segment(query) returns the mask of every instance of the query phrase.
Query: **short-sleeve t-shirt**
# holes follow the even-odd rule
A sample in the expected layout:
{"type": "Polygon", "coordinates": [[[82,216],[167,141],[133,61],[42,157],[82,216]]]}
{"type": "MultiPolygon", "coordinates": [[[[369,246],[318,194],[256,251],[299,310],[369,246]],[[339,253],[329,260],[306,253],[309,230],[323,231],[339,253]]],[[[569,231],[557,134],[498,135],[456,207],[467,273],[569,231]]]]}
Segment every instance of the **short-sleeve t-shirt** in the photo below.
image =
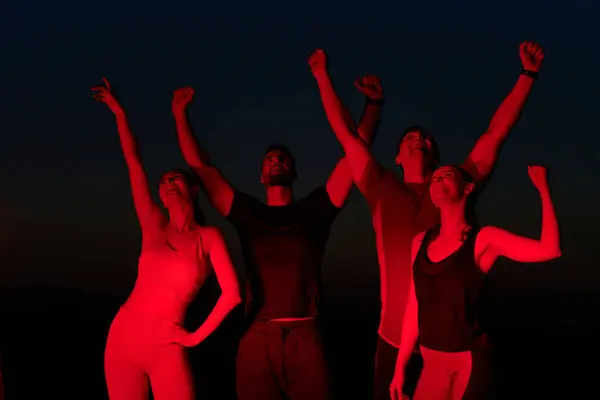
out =
{"type": "Polygon", "coordinates": [[[269,206],[244,193],[236,192],[227,218],[235,227],[238,233],[247,275],[246,312],[251,319],[257,321],[281,318],[295,318],[314,317],[318,316],[321,285],[321,265],[331,226],[340,210],[331,201],[325,187],[320,187],[304,198],[285,206],[269,206]]]}
{"type": "Polygon", "coordinates": [[[372,159],[368,164],[364,174],[358,185],[370,206],[375,234],[380,273],[381,299],[382,303],[379,335],[387,342],[394,346],[399,346],[406,303],[412,277],[410,256],[412,240],[416,234],[425,231],[439,223],[440,218],[438,210],[431,201],[429,190],[429,183],[404,183],[392,172],[385,169],[372,159]]]}

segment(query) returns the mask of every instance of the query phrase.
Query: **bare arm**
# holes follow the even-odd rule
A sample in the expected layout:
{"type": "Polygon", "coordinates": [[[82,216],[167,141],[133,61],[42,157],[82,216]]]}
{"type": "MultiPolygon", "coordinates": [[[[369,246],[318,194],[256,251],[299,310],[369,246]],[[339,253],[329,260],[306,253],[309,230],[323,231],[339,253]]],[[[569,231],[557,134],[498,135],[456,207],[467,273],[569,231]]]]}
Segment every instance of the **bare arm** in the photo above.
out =
{"type": "Polygon", "coordinates": [[[309,62],[317,82],[328,121],[342,146],[346,155],[337,165],[327,184],[327,189],[333,202],[343,203],[351,190],[352,182],[360,183],[369,164],[373,166],[375,162],[369,150],[369,146],[376,131],[379,116],[379,112],[372,108],[368,107],[361,123],[361,127],[358,132],[361,136],[355,133],[354,124],[346,108],[342,103],[336,93],[326,67],[326,56],[322,50],[317,50],[311,57],[309,62]]]}
{"type": "Polygon", "coordinates": [[[108,105],[116,118],[118,132],[123,153],[128,169],[134,204],[138,219],[143,232],[158,227],[163,222],[164,216],[152,198],[146,173],[142,165],[137,145],[129,126],[126,115],[120,104],[111,93],[110,84],[106,78],[103,78],[105,86],[98,86],[93,88],[95,99],[108,105]]]}
{"type": "MultiPolygon", "coordinates": [[[[418,338],[418,306],[414,286],[414,281],[411,274],[411,282],[406,310],[404,316],[404,320],[402,328],[401,344],[399,350],[396,367],[397,370],[400,366],[403,371],[414,349],[414,347],[418,338]]],[[[411,250],[411,267],[414,263],[414,261],[422,243],[424,236],[423,232],[416,235],[413,240],[411,250]]]]}
{"type": "MultiPolygon", "coordinates": [[[[367,76],[354,83],[361,92],[367,96],[367,102],[357,129],[359,136],[367,146],[370,146],[375,137],[380,120],[382,104],[383,105],[381,84],[378,77],[371,76],[367,76]]],[[[346,156],[339,161],[330,176],[327,183],[326,189],[333,204],[341,208],[347,199],[351,191],[354,180],[348,157],[346,156]]],[[[350,126],[355,126],[346,107],[344,107],[345,111],[345,119],[350,126]]]]}
{"type": "MultiPolygon", "coordinates": [[[[490,176],[496,163],[500,151],[510,132],[516,124],[532,89],[535,79],[525,74],[521,74],[512,90],[500,106],[494,115],[486,132],[479,138],[471,152],[462,166],[479,181],[484,181],[490,176]]],[[[520,48],[520,55],[523,63],[524,69],[537,74],[541,66],[544,56],[541,46],[525,41],[520,48]]]]}
{"type": "Polygon", "coordinates": [[[378,129],[381,117],[381,110],[384,102],[382,86],[380,80],[377,76],[366,76],[355,81],[355,85],[360,92],[364,94],[366,98],[366,102],[361,119],[357,128],[358,134],[367,144],[371,144],[374,140],[378,129]]]}
{"type": "Polygon", "coordinates": [[[560,257],[561,253],[559,226],[547,181],[545,168],[540,167],[529,167],[529,174],[540,195],[542,206],[542,221],[541,238],[536,240],[516,235],[502,229],[494,227],[486,227],[481,230],[480,235],[484,248],[488,251],[491,256],[492,260],[502,256],[518,262],[539,262],[546,261],[560,257]]]}
{"type": "Polygon", "coordinates": [[[194,337],[194,343],[199,344],[211,334],[215,331],[225,318],[241,301],[238,280],[224,240],[218,229],[212,227],[204,229],[203,242],[207,247],[207,251],[222,292],[215,306],[203,324],[192,334],[194,337]]]}
{"type": "Polygon", "coordinates": [[[193,133],[186,111],[187,106],[192,99],[194,94],[193,88],[183,88],[175,91],[172,107],[177,130],[178,141],[183,155],[186,162],[199,178],[201,182],[202,187],[213,206],[222,216],[228,216],[234,196],[234,191],[230,184],[222,175],[218,169],[211,164],[208,154],[199,144],[193,133]]]}
{"type": "MultiPolygon", "coordinates": [[[[402,399],[402,386],[404,382],[404,373],[407,364],[415,347],[419,335],[418,322],[418,305],[411,270],[410,288],[403,320],[400,345],[395,368],[394,378],[390,389],[392,399],[402,399]]],[[[425,233],[423,232],[418,234],[413,238],[411,250],[411,266],[413,265],[417,254],[421,246],[425,233]]]]}

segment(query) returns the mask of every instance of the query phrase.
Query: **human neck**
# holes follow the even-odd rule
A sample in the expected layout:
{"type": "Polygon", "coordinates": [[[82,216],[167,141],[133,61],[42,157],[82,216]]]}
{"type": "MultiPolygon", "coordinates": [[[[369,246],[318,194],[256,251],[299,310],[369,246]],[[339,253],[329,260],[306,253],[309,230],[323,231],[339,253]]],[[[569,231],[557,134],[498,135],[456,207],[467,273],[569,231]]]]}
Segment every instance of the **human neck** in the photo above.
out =
{"type": "Polygon", "coordinates": [[[449,237],[461,236],[465,230],[469,225],[466,219],[465,214],[464,203],[461,203],[445,205],[440,208],[441,227],[440,228],[440,236],[449,237]]]}
{"type": "Polygon", "coordinates": [[[266,186],[266,193],[267,205],[272,206],[284,206],[290,204],[293,200],[293,190],[291,187],[281,186],[266,186]]]}
{"type": "Polygon", "coordinates": [[[402,167],[404,172],[404,183],[426,183],[430,182],[432,174],[432,169],[420,156],[416,156],[402,163],[402,167]]]}
{"type": "Polygon", "coordinates": [[[191,230],[195,223],[194,220],[194,212],[193,207],[190,203],[186,203],[179,206],[169,208],[169,220],[170,226],[174,229],[179,232],[187,231],[191,230]]]}

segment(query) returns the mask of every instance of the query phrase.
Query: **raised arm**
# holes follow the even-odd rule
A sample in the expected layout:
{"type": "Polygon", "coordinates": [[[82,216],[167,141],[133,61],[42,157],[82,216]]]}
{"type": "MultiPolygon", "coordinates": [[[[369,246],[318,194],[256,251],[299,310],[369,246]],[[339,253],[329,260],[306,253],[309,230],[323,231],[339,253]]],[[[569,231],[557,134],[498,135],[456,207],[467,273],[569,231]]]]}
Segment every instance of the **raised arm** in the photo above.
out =
{"type": "Polygon", "coordinates": [[[545,168],[531,165],[528,169],[530,178],[540,194],[542,210],[542,223],[541,238],[536,240],[516,235],[502,229],[494,227],[485,227],[480,231],[478,239],[481,243],[482,249],[490,255],[490,266],[497,257],[505,257],[518,262],[542,262],[561,257],[559,226],[550,193],[547,177],[547,172],[545,168]]]}
{"type": "Polygon", "coordinates": [[[316,79],[326,114],[329,122],[344,150],[346,156],[337,164],[327,183],[327,189],[333,203],[341,207],[349,194],[354,181],[362,192],[361,183],[368,167],[377,165],[369,150],[369,146],[373,139],[376,132],[379,120],[382,94],[381,86],[378,77],[365,77],[358,84],[368,88],[368,94],[375,97],[366,108],[357,133],[354,123],[347,109],[342,103],[336,93],[327,70],[327,61],[325,53],[321,50],[316,50],[309,59],[309,64],[316,79]]]}
{"type": "Polygon", "coordinates": [[[215,331],[225,318],[241,301],[238,280],[224,240],[219,230],[213,227],[209,227],[204,229],[203,242],[207,247],[207,251],[221,289],[221,294],[215,306],[203,324],[192,334],[193,338],[193,345],[197,345],[215,331]]]}
{"type": "Polygon", "coordinates": [[[532,88],[543,61],[544,57],[543,49],[537,44],[530,42],[525,42],[520,45],[520,56],[523,66],[523,71],[519,77],[515,86],[500,106],[494,115],[487,130],[479,139],[463,164],[464,168],[480,182],[485,181],[492,172],[503,144],[518,120],[532,88]]]}
{"type": "Polygon", "coordinates": [[[104,103],[108,106],[115,116],[121,145],[124,156],[128,169],[134,204],[138,219],[143,232],[160,226],[164,217],[158,206],[153,200],[150,191],[147,176],[142,164],[137,145],[129,126],[126,115],[123,109],[112,93],[109,81],[103,77],[104,86],[99,86],[92,88],[95,99],[104,103]]]}
{"type": "Polygon", "coordinates": [[[213,206],[222,216],[228,216],[234,196],[234,191],[230,184],[222,175],[218,169],[211,164],[208,153],[200,146],[193,133],[186,110],[194,95],[194,90],[188,87],[175,90],[172,106],[172,109],[176,125],[179,144],[183,155],[186,162],[199,178],[204,191],[213,206]]]}
{"type": "MultiPolygon", "coordinates": [[[[390,395],[392,400],[400,400],[404,398],[402,391],[404,382],[404,375],[406,366],[415,347],[419,335],[418,322],[418,305],[414,286],[414,282],[411,271],[411,276],[409,294],[403,320],[402,329],[401,340],[395,368],[394,378],[390,387],[390,395]]],[[[425,232],[416,235],[412,241],[411,254],[411,265],[413,265],[417,254],[422,244],[425,232]]]]}
{"type": "MultiPolygon", "coordinates": [[[[357,128],[359,137],[368,145],[372,144],[377,133],[381,117],[381,110],[384,103],[383,92],[382,86],[379,77],[371,75],[367,75],[358,79],[354,82],[355,87],[365,96],[365,104],[362,116],[357,128]]],[[[349,115],[349,113],[346,109],[346,114],[349,115]]]]}

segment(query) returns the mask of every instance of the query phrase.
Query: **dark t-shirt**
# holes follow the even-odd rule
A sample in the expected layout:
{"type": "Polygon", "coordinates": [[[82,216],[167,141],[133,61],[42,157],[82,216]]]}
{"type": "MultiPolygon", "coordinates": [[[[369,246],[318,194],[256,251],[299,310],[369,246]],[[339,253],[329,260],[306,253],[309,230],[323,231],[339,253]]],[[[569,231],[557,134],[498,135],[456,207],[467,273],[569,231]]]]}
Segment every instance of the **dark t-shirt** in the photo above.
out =
{"type": "Polygon", "coordinates": [[[284,206],[269,206],[244,193],[236,192],[227,218],[237,229],[247,274],[247,282],[246,309],[248,316],[254,320],[266,320],[280,318],[293,318],[314,317],[318,316],[321,285],[321,265],[331,226],[340,210],[333,205],[325,188],[321,186],[305,198],[284,206]]]}

